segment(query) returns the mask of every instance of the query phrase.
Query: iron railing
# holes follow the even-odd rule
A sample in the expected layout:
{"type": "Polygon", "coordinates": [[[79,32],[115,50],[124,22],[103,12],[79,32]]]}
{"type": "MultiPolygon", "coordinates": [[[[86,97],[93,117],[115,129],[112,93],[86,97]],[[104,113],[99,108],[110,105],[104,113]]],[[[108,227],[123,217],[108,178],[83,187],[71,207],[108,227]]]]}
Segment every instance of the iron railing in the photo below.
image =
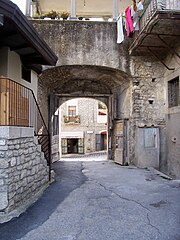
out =
{"type": "Polygon", "coordinates": [[[178,0],[148,0],[144,2],[145,6],[144,12],[140,20],[140,30],[142,30],[152,18],[154,14],[158,11],[180,11],[180,1],[178,0]]]}
{"type": "MultiPolygon", "coordinates": [[[[41,145],[41,148],[47,161],[47,165],[49,166],[51,173],[51,153],[50,136],[49,132],[42,115],[35,96],[32,90],[10,79],[4,77],[0,77],[0,126],[9,126],[30,127],[34,127],[35,136],[37,136],[39,144],[41,145]]],[[[50,178],[50,172],[49,175],[50,178]]]]}
{"type": "Polygon", "coordinates": [[[72,116],[65,116],[64,114],[63,118],[64,116],[64,123],[69,123],[80,124],[80,115],[72,116]]]}

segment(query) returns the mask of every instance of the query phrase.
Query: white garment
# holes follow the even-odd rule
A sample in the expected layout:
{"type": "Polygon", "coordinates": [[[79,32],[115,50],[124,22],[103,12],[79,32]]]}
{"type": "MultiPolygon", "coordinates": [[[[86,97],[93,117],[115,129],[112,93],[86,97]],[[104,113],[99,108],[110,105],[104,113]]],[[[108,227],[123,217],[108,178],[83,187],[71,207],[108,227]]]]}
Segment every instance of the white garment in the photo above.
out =
{"type": "Polygon", "coordinates": [[[137,12],[140,11],[144,10],[143,9],[143,5],[141,1],[137,4],[137,12]]]}
{"type": "Polygon", "coordinates": [[[122,16],[119,16],[117,20],[117,43],[122,43],[124,40],[123,23],[123,21],[122,16]]]}

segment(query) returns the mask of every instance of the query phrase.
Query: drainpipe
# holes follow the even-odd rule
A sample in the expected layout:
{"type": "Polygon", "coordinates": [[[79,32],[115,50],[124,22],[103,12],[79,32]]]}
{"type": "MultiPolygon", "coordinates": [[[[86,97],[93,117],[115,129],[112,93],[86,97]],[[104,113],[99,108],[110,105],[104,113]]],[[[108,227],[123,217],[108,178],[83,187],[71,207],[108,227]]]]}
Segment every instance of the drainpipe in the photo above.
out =
{"type": "Polygon", "coordinates": [[[116,20],[119,14],[119,1],[117,0],[113,0],[113,20],[116,20]]]}
{"type": "Polygon", "coordinates": [[[71,0],[71,14],[70,19],[77,19],[76,14],[76,0],[71,0]]]}

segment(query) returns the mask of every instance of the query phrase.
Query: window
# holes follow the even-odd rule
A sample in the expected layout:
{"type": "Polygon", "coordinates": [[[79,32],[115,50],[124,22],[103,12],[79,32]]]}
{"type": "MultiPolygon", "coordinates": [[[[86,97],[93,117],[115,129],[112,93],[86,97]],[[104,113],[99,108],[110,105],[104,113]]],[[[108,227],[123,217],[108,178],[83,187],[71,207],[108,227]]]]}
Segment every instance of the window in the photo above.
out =
{"type": "Polygon", "coordinates": [[[31,82],[31,70],[30,69],[26,69],[22,64],[22,79],[27,80],[25,81],[31,82]]]}
{"type": "Polygon", "coordinates": [[[72,117],[76,116],[76,106],[68,106],[68,116],[72,116],[72,117]]]}
{"type": "Polygon", "coordinates": [[[106,105],[102,102],[99,101],[98,104],[98,115],[101,115],[106,116],[107,114],[107,109],[106,105]]]}
{"type": "Polygon", "coordinates": [[[168,82],[168,103],[169,107],[172,107],[180,105],[180,90],[179,77],[177,77],[173,79],[168,82]]]}

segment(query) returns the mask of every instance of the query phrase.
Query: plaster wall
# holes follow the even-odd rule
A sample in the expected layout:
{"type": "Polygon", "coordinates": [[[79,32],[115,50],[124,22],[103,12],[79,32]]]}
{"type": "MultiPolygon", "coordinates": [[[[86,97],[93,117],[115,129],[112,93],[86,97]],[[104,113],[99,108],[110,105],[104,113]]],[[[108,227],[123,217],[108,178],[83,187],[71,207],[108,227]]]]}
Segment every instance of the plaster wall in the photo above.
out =
{"type": "Polygon", "coordinates": [[[33,71],[31,71],[31,83],[30,83],[26,81],[21,78],[21,61],[19,55],[12,51],[11,51],[7,48],[2,48],[1,50],[0,48],[0,53],[1,57],[0,62],[0,75],[2,75],[15,81],[33,90],[34,93],[37,98],[37,74],[33,71]]]}
{"type": "MultiPolygon", "coordinates": [[[[172,71],[166,71],[164,77],[164,78],[166,82],[166,113],[167,133],[167,146],[168,150],[167,161],[167,170],[169,174],[176,178],[180,178],[180,123],[180,105],[173,107],[169,108],[168,105],[168,81],[169,81],[177,77],[180,79],[180,71],[179,67],[180,61],[178,57],[174,54],[169,54],[168,58],[166,59],[166,63],[170,66],[176,68],[172,71]]],[[[178,53],[180,49],[176,49],[178,53]]],[[[180,90],[179,88],[179,92],[180,94],[180,90]]]]}
{"type": "MultiPolygon", "coordinates": [[[[78,16],[84,16],[82,17],[89,16],[112,16],[113,10],[113,0],[99,0],[97,1],[93,0],[89,1],[85,1],[85,7],[84,5],[84,1],[82,0],[76,0],[76,11],[78,16]]],[[[71,0],[62,1],[56,0],[50,2],[47,0],[41,0],[37,1],[39,2],[41,9],[43,12],[47,12],[53,9],[60,12],[65,11],[71,12],[71,0]]],[[[125,1],[119,1],[119,7],[118,12],[123,12],[127,6],[132,4],[132,2],[131,0],[127,0],[125,1]]]]}

